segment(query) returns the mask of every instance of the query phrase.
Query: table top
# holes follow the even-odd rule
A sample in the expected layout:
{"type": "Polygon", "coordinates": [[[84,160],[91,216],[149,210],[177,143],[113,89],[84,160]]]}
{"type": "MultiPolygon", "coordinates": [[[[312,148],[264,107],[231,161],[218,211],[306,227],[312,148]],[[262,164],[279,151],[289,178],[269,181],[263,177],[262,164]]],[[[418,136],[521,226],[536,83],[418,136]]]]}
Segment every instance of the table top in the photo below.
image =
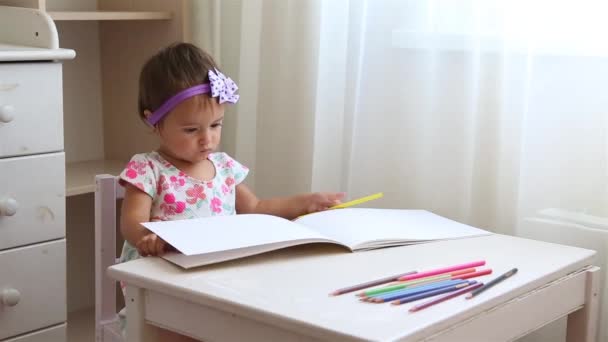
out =
{"type": "Polygon", "coordinates": [[[593,263],[595,251],[503,235],[492,235],[351,253],[336,246],[318,244],[293,247],[256,256],[189,270],[184,270],[160,258],[149,257],[109,267],[109,275],[118,280],[204,305],[296,331],[307,331],[318,337],[334,339],[346,337],[374,340],[393,340],[405,337],[427,336],[578,270],[593,263]],[[516,275],[470,300],[459,297],[415,313],[407,312],[413,304],[398,305],[361,303],[353,293],[333,297],[327,294],[336,289],[412,270],[420,271],[464,263],[477,260],[486,260],[486,267],[493,268],[493,274],[475,279],[485,282],[515,267],[519,269],[516,275]]]}

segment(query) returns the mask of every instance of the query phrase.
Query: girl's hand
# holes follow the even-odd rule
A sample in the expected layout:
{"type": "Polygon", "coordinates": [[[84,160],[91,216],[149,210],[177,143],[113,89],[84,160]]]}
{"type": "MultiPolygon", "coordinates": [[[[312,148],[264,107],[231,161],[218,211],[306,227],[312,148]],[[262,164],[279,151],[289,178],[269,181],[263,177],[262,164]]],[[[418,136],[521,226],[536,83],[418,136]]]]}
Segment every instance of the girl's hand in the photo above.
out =
{"type": "Polygon", "coordinates": [[[162,239],[155,234],[151,233],[144,236],[136,243],[136,247],[140,255],[144,257],[147,256],[160,256],[165,252],[169,250],[170,246],[162,239]]]}
{"type": "Polygon", "coordinates": [[[346,193],[338,193],[320,192],[318,193],[311,193],[308,197],[307,213],[311,213],[326,210],[336,205],[340,204],[346,193]]]}

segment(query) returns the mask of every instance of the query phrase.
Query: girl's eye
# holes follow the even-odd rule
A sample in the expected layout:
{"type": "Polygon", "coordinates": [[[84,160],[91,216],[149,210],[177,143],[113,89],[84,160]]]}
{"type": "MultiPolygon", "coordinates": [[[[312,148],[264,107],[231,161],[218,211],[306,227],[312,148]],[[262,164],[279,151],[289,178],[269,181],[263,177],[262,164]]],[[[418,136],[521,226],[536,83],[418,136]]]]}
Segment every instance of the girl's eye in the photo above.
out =
{"type": "Polygon", "coordinates": [[[217,128],[222,126],[222,124],[220,123],[216,123],[211,126],[213,128],[217,128]]]}
{"type": "Polygon", "coordinates": [[[197,131],[197,129],[195,128],[184,128],[183,131],[187,133],[193,133],[197,131]]]}

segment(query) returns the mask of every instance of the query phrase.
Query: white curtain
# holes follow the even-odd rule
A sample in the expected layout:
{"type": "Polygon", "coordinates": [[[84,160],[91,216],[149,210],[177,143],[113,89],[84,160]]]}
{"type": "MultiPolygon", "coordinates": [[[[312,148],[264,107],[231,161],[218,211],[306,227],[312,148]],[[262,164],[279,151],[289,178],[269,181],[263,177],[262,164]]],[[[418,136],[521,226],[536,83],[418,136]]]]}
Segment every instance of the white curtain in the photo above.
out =
{"type": "MultiPolygon", "coordinates": [[[[239,83],[242,99],[223,138],[226,149],[254,170],[249,181],[260,196],[279,195],[312,190],[345,190],[351,198],[381,191],[386,196],[373,205],[400,208],[423,208],[463,222],[496,232],[597,249],[599,265],[606,267],[608,244],[608,39],[607,2],[603,0],[572,1],[424,0],[246,0],[200,1],[194,17],[205,11],[210,27],[195,30],[194,41],[212,50],[239,83]]],[[[603,327],[601,341],[608,340],[607,329],[603,327]]],[[[603,304],[603,317],[607,317],[608,305],[603,304]]]]}

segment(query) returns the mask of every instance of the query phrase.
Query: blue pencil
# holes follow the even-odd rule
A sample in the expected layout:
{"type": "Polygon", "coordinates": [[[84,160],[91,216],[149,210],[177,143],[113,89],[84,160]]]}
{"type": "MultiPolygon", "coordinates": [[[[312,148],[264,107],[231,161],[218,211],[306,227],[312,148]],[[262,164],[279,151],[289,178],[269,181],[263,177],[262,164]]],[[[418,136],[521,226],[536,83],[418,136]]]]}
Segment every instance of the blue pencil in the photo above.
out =
{"type": "Polygon", "coordinates": [[[395,300],[435,290],[448,287],[468,282],[465,280],[451,280],[450,283],[437,284],[431,285],[424,287],[410,289],[409,291],[404,291],[400,293],[389,294],[380,297],[376,297],[371,300],[372,302],[381,303],[395,300]]]}
{"type": "Polygon", "coordinates": [[[455,280],[453,283],[449,284],[440,285],[435,287],[431,287],[417,291],[412,291],[408,293],[395,294],[391,296],[384,297],[381,302],[386,302],[401,299],[420,294],[428,293],[428,292],[450,287],[467,282],[466,280],[455,280]]]}
{"type": "Polygon", "coordinates": [[[387,298],[392,298],[398,296],[408,295],[420,293],[427,291],[433,290],[438,288],[450,286],[455,285],[465,281],[458,279],[449,279],[451,280],[446,280],[435,282],[421,286],[410,288],[401,289],[369,296],[367,299],[373,302],[382,302],[376,299],[383,299],[385,302],[387,298]]]}
{"type": "Polygon", "coordinates": [[[421,290],[425,290],[429,289],[431,290],[441,286],[448,286],[454,284],[460,280],[456,280],[448,279],[427,284],[410,288],[399,289],[388,292],[386,292],[365,296],[359,300],[366,301],[374,301],[374,299],[381,299],[392,296],[396,295],[412,293],[414,291],[420,292],[421,290]]]}
{"type": "Polygon", "coordinates": [[[421,299],[435,296],[441,294],[455,291],[476,283],[476,281],[470,281],[472,282],[467,282],[431,291],[426,292],[416,295],[409,296],[392,302],[393,305],[398,305],[402,304],[407,303],[421,299]]]}
{"type": "Polygon", "coordinates": [[[451,292],[445,295],[441,296],[435,298],[413,306],[408,310],[411,312],[413,312],[424,309],[426,308],[451,299],[471,291],[485,284],[482,282],[477,282],[473,284],[459,290],[451,292]]]}

